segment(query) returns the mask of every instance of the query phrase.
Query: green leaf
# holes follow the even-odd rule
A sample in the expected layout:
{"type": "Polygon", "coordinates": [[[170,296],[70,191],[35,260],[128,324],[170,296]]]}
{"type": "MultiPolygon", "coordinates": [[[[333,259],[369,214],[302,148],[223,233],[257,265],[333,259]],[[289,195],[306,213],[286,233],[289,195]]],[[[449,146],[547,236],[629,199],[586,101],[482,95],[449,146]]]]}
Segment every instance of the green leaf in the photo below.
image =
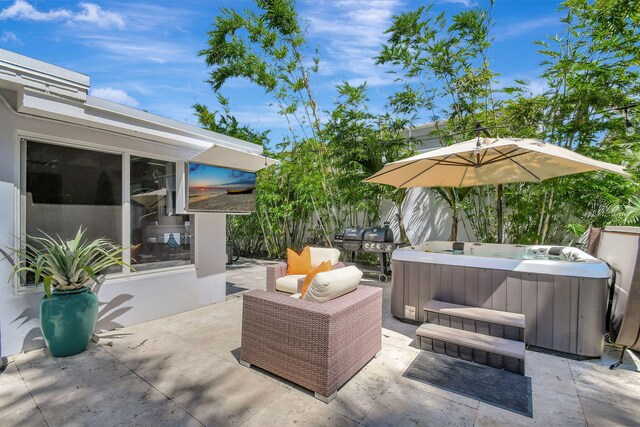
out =
{"type": "Polygon", "coordinates": [[[94,271],[91,267],[92,266],[86,266],[82,269],[87,272],[89,276],[94,282],[98,283],[98,279],[94,271]]]}
{"type": "Polygon", "coordinates": [[[43,285],[45,293],[48,298],[51,298],[52,294],[51,285],[52,280],[51,276],[45,276],[43,280],[43,285]]]}

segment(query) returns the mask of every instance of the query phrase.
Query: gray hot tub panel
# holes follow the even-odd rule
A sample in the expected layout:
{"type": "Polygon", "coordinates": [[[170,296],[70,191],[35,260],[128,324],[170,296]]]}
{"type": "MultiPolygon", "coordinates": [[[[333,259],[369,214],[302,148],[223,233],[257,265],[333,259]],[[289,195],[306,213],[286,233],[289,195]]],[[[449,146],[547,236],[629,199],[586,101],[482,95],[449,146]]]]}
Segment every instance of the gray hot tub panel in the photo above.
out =
{"type": "Polygon", "coordinates": [[[503,270],[401,261],[395,260],[393,264],[393,278],[391,304],[392,315],[406,321],[425,322],[423,306],[431,299],[457,304],[525,314],[526,319],[525,342],[530,345],[586,357],[600,357],[603,348],[605,323],[607,279],[586,278],[530,273],[523,273],[503,270]]]}

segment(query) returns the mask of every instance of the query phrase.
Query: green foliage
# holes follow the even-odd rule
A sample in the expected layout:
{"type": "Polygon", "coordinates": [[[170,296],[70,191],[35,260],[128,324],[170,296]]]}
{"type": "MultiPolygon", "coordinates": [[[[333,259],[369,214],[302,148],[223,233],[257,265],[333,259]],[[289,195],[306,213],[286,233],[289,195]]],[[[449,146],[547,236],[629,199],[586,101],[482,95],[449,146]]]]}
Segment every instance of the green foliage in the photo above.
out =
{"type": "Polygon", "coordinates": [[[105,276],[98,276],[110,266],[128,266],[122,259],[123,248],[115,245],[106,239],[100,238],[90,241],[82,239],[85,231],[80,227],[74,239],[66,241],[59,237],[54,238],[41,231],[42,236],[27,236],[26,240],[22,242],[23,248],[14,249],[10,252],[14,255],[13,274],[20,276],[24,273],[30,273],[34,275],[34,284],[39,285],[41,278],[47,296],[51,297],[51,287],[57,290],[68,290],[82,288],[90,279],[99,284],[105,276]]]}
{"type": "MultiPolygon", "coordinates": [[[[319,244],[330,245],[333,235],[347,225],[361,221],[356,212],[365,211],[364,223],[372,224],[380,219],[380,201],[392,191],[360,182],[381,167],[383,157],[390,161],[401,158],[406,141],[402,136],[403,122],[384,116],[376,116],[366,111],[366,88],[343,85],[339,88],[340,98],[325,125],[321,122],[310,83],[311,75],[318,71],[319,59],[307,46],[306,35],[292,1],[283,0],[256,1],[254,7],[240,12],[224,8],[214,22],[209,41],[209,48],[201,52],[212,69],[209,82],[217,94],[231,78],[243,78],[257,85],[273,98],[274,103],[289,125],[290,136],[276,143],[277,152],[271,154],[282,162],[258,173],[257,212],[247,217],[233,219],[230,223],[230,234],[240,251],[249,253],[256,250],[257,242],[254,236],[259,233],[263,238],[264,246],[269,256],[282,256],[287,247],[301,248],[308,233],[319,244]],[[306,229],[312,223],[317,225],[311,230],[306,229]]],[[[200,123],[208,129],[251,141],[255,132],[238,124],[228,110],[228,103],[220,103],[226,108],[224,113],[210,113],[201,106],[195,106],[200,123]]]]}
{"type": "MultiPolygon", "coordinates": [[[[279,257],[286,253],[286,247],[304,247],[305,227],[315,209],[313,203],[314,196],[322,192],[321,181],[317,174],[311,173],[307,170],[310,161],[313,157],[312,147],[308,144],[300,144],[290,151],[283,151],[279,153],[271,153],[266,149],[266,154],[280,160],[280,164],[258,171],[256,194],[256,212],[249,215],[234,216],[227,219],[228,240],[232,241],[241,255],[254,255],[265,250],[268,257],[279,257]]],[[[194,106],[200,124],[207,129],[263,145],[268,146],[268,132],[258,132],[246,125],[240,125],[230,112],[227,100],[222,98],[223,112],[210,112],[207,107],[200,105],[194,106]]]]}
{"type": "MultiPolygon", "coordinates": [[[[490,12],[478,8],[454,14],[449,25],[443,13],[432,16],[431,7],[422,6],[415,10],[394,17],[392,25],[386,32],[389,36],[377,59],[377,63],[392,65],[403,87],[390,97],[388,106],[391,113],[406,117],[410,122],[421,112],[430,111],[434,121],[445,121],[436,133],[442,135],[443,143],[448,144],[472,137],[476,121],[482,121],[487,127],[495,123],[493,112],[497,108],[491,88],[495,75],[490,69],[487,51],[491,44],[489,33],[492,23],[490,12]],[[436,108],[436,98],[446,100],[447,105],[440,109],[436,108]],[[456,136],[455,140],[451,138],[452,134],[456,136]]],[[[452,217],[452,224],[449,240],[456,240],[461,212],[481,202],[485,194],[474,189],[435,188],[438,199],[449,207],[452,217]],[[468,195],[476,195],[476,202],[463,203],[468,195]]],[[[468,216],[474,216],[480,213],[467,212],[468,216]]],[[[472,226],[482,227],[479,223],[472,222],[472,226]]]]}
{"type": "Polygon", "coordinates": [[[449,129],[473,129],[478,111],[488,110],[493,104],[491,85],[495,76],[489,69],[487,51],[490,45],[489,31],[492,25],[490,12],[477,8],[455,14],[449,27],[444,13],[432,16],[430,7],[423,6],[414,11],[404,13],[394,17],[392,25],[385,33],[390,35],[377,58],[377,63],[392,65],[404,87],[390,98],[390,111],[397,114],[413,113],[410,118],[425,110],[431,112],[434,121],[445,119],[449,129]],[[436,97],[447,100],[449,104],[438,111],[435,101],[436,97]]]}
{"type": "Polygon", "coordinates": [[[321,140],[321,123],[316,102],[310,84],[311,75],[318,70],[319,58],[308,48],[305,29],[300,25],[300,19],[295,10],[295,2],[288,0],[256,0],[253,8],[246,9],[241,13],[231,9],[223,9],[215,19],[209,40],[209,48],[201,52],[208,66],[212,67],[209,82],[217,94],[231,78],[243,78],[255,84],[271,96],[278,111],[287,121],[291,135],[275,145],[279,151],[277,157],[283,161],[273,173],[279,195],[271,195],[261,206],[265,211],[256,213],[262,218],[262,228],[272,236],[265,236],[269,254],[283,254],[287,246],[299,247],[303,244],[305,229],[303,225],[310,221],[312,213],[316,218],[323,232],[325,244],[329,244],[333,231],[341,225],[332,167],[325,141],[321,140]],[[285,236],[276,236],[277,232],[284,232],[285,236]],[[268,220],[274,229],[265,226],[268,220]]]}
{"type": "Polygon", "coordinates": [[[294,143],[298,143],[301,137],[308,138],[314,137],[320,126],[316,103],[312,94],[309,83],[310,74],[317,71],[319,61],[316,56],[312,57],[312,65],[308,66],[305,60],[305,51],[307,44],[305,32],[300,25],[294,2],[290,0],[255,0],[255,8],[250,8],[240,13],[233,9],[223,8],[214,21],[213,28],[209,33],[209,48],[200,52],[208,66],[213,68],[210,74],[209,82],[216,93],[231,79],[238,78],[246,79],[262,88],[265,92],[273,96],[280,113],[287,118],[294,143]]]}
{"type": "Polygon", "coordinates": [[[497,242],[497,226],[496,203],[496,192],[493,186],[482,186],[480,187],[473,187],[466,189],[469,193],[464,196],[458,208],[465,213],[465,220],[469,225],[478,242],[493,243],[497,242]]]}
{"type": "MultiPolygon", "coordinates": [[[[389,114],[382,115],[370,113],[367,106],[369,101],[366,84],[353,86],[346,82],[337,86],[339,96],[324,128],[323,135],[327,141],[332,162],[333,174],[339,193],[339,201],[347,224],[375,225],[380,221],[380,203],[385,199],[397,199],[396,193],[405,193],[405,190],[399,190],[374,184],[364,183],[363,180],[380,170],[386,162],[392,162],[406,157],[412,153],[411,147],[402,132],[406,125],[406,120],[393,119],[389,114]],[[364,220],[360,221],[358,216],[363,216],[364,220]]],[[[397,217],[400,227],[404,228],[401,217],[397,217]]]]}
{"type": "MultiPolygon", "coordinates": [[[[268,146],[268,136],[238,123],[229,110],[229,102],[219,94],[231,78],[243,78],[263,89],[289,125],[290,135],[277,142],[274,154],[282,163],[259,172],[257,213],[229,220],[231,233],[242,252],[252,253],[263,247],[270,256],[281,256],[287,247],[301,248],[309,232],[314,241],[329,245],[331,236],[348,224],[374,224],[381,219],[380,204],[390,200],[398,210],[402,240],[407,241],[401,214],[406,191],[361,182],[387,163],[413,154],[412,141],[403,138],[403,129],[427,114],[436,124],[436,131],[445,145],[475,137],[475,123],[481,123],[495,136],[540,138],[600,160],[624,165],[635,175],[633,180],[598,172],[564,177],[542,182],[504,185],[505,241],[516,243],[572,243],[589,225],[637,224],[640,218],[638,177],[640,161],[639,134],[627,138],[622,113],[611,108],[626,105],[640,98],[640,13],[633,0],[568,0],[562,4],[564,31],[538,43],[543,61],[542,90],[533,90],[528,81],[518,80],[495,99],[496,74],[489,68],[493,22],[490,9],[473,8],[449,16],[434,13],[429,5],[395,16],[376,62],[390,67],[396,76],[396,92],[389,97],[385,113],[372,113],[368,108],[367,86],[337,85],[338,99],[321,121],[310,82],[320,63],[316,51],[309,49],[304,28],[291,0],[255,0],[252,7],[241,12],[224,8],[215,19],[207,48],[201,52],[212,69],[209,80],[224,111],[211,113],[202,105],[195,105],[200,123],[208,129],[268,146]]],[[[470,188],[436,188],[437,199],[448,206],[454,218],[450,238],[455,239],[462,214],[479,241],[496,242],[496,189],[487,186],[470,188]]]]}
{"type": "Polygon", "coordinates": [[[640,226],[640,196],[636,195],[630,197],[623,205],[620,200],[614,197],[610,197],[610,204],[607,211],[612,217],[611,222],[609,223],[619,225],[640,226]]]}
{"type": "MultiPolygon", "coordinates": [[[[546,88],[542,94],[534,95],[527,91],[527,82],[522,82],[507,91],[514,97],[506,102],[503,109],[503,124],[519,131],[519,136],[536,137],[576,151],[599,160],[620,164],[628,163],[626,168],[637,175],[638,138],[624,135],[624,120],[619,111],[610,108],[631,104],[639,96],[640,32],[638,28],[638,12],[626,0],[601,0],[594,2],[568,0],[562,5],[564,29],[563,33],[538,42],[545,69],[543,76],[546,88]]],[[[605,173],[590,173],[560,178],[539,184],[515,184],[507,186],[507,204],[510,214],[506,225],[509,238],[513,243],[563,243],[580,229],[575,224],[601,226],[621,221],[619,211],[639,189],[637,179],[631,180],[605,173]]]]}
{"type": "Polygon", "coordinates": [[[630,198],[627,205],[624,208],[622,212],[623,214],[623,218],[621,222],[625,225],[640,225],[640,196],[635,195],[630,198]]]}
{"type": "MultiPolygon", "coordinates": [[[[256,212],[248,215],[227,216],[227,240],[233,243],[241,255],[252,255],[266,249],[268,255],[275,256],[281,255],[282,251],[280,242],[274,242],[273,236],[285,232],[274,225],[281,223],[280,219],[286,216],[286,211],[281,209],[283,202],[278,196],[279,188],[274,173],[276,167],[271,167],[257,172],[256,207],[256,212]]],[[[268,144],[268,131],[259,132],[246,125],[241,125],[231,113],[229,103],[222,95],[218,94],[218,101],[223,108],[222,112],[217,111],[211,112],[206,106],[198,104],[193,105],[199,122],[206,129],[241,139],[261,145],[266,148],[268,144]]],[[[267,150],[265,154],[274,155],[267,150]]]]}
{"type": "Polygon", "coordinates": [[[230,111],[230,107],[228,99],[217,93],[217,99],[219,103],[223,108],[222,112],[216,111],[210,112],[208,107],[197,103],[193,105],[199,122],[203,127],[209,130],[237,138],[260,145],[266,148],[269,140],[268,135],[269,131],[258,132],[246,125],[240,124],[230,111]]]}

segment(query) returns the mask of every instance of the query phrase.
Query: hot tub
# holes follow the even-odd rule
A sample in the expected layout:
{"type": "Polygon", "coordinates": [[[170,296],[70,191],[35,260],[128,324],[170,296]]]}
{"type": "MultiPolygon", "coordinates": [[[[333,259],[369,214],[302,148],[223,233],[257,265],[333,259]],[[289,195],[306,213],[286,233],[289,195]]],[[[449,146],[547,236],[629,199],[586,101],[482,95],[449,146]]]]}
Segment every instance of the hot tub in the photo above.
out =
{"type": "Polygon", "coordinates": [[[407,322],[421,322],[425,320],[423,306],[431,299],[452,303],[524,314],[526,319],[525,341],[528,345],[586,357],[600,357],[603,348],[606,309],[607,289],[610,272],[605,263],[575,248],[569,247],[490,244],[434,241],[415,246],[396,249],[392,255],[393,276],[391,302],[391,312],[396,317],[407,322]]]}

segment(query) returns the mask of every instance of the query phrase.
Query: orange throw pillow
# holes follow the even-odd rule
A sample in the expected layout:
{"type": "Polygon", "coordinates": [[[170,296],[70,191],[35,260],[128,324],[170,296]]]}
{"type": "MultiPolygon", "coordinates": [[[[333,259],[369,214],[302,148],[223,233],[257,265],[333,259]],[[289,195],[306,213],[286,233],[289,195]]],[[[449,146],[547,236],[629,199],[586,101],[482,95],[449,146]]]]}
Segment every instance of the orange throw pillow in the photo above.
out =
{"type": "Polygon", "coordinates": [[[309,247],[305,247],[299,255],[294,251],[290,249],[287,249],[287,275],[298,274],[308,274],[311,270],[311,255],[309,247]]]}
{"type": "Polygon", "coordinates": [[[328,260],[323,262],[309,272],[306,276],[301,289],[301,294],[300,298],[302,299],[307,290],[315,276],[320,272],[331,271],[332,269],[331,261],[328,260]]]}

